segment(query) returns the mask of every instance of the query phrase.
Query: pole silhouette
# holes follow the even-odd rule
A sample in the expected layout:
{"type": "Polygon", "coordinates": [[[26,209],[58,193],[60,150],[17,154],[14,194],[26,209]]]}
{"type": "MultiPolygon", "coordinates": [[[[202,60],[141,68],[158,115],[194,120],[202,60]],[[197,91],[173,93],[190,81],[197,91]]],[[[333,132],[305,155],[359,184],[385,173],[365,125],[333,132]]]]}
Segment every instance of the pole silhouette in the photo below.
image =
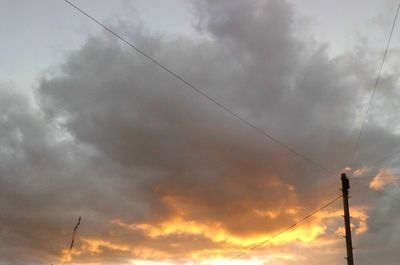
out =
{"type": "Polygon", "coordinates": [[[343,198],[344,219],[345,225],[345,233],[346,233],[345,237],[346,241],[347,257],[346,257],[348,265],[354,265],[353,255],[353,251],[351,233],[350,218],[349,205],[348,198],[350,186],[349,180],[346,174],[342,173],[341,177],[343,198]]]}
{"type": "Polygon", "coordinates": [[[78,231],[79,226],[81,222],[81,217],[80,215],[77,223],[74,228],[71,242],[70,246],[66,255],[64,261],[63,265],[65,265],[67,263],[69,255],[70,255],[75,242],[75,237],[78,231]]]}

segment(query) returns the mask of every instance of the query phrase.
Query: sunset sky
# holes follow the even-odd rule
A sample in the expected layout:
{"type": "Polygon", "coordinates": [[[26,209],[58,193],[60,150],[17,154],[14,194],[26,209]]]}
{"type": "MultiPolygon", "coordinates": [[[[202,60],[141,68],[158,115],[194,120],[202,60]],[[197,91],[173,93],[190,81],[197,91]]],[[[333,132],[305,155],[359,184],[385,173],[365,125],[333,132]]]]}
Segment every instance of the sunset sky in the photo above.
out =
{"type": "Polygon", "coordinates": [[[354,150],[399,2],[392,0],[301,0],[125,0],[115,1],[75,0],[71,1],[166,67],[236,114],[290,148],[285,148],[233,116],[94,23],[62,0],[1,0],[0,8],[0,265],[16,265],[63,264],[78,217],[82,219],[68,264],[87,265],[251,265],[346,265],[342,203],[340,199],[300,224],[235,260],[231,259],[295,223],[341,194],[340,172],[345,172],[352,177],[350,202],[355,264],[374,265],[399,265],[400,225],[400,154],[370,167],[374,163],[400,150],[400,25],[396,26],[370,112],[353,159],[354,150]]]}

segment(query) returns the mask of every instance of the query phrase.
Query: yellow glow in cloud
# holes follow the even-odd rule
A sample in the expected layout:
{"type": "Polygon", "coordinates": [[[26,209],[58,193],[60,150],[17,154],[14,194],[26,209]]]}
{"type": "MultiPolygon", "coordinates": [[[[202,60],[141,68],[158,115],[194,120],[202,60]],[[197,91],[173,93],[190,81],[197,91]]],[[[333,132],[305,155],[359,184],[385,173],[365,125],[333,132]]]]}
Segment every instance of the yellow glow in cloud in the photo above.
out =
{"type": "MultiPolygon", "coordinates": [[[[250,260],[236,260],[232,261],[225,259],[206,259],[196,263],[192,262],[185,263],[185,265],[260,265],[265,264],[265,260],[258,260],[254,259],[250,260]]],[[[140,260],[135,260],[130,264],[135,265],[175,265],[175,263],[169,262],[154,261],[140,260]]]]}
{"type": "Polygon", "coordinates": [[[275,219],[279,216],[280,212],[278,211],[263,211],[255,209],[254,208],[253,212],[260,216],[269,218],[270,219],[275,219]]]}
{"type": "MultiPolygon", "coordinates": [[[[366,213],[366,208],[364,207],[352,207],[351,211],[351,215],[352,219],[351,218],[352,223],[351,225],[352,229],[357,235],[365,233],[368,229],[367,220],[368,222],[368,216],[366,213]]],[[[342,210],[338,210],[334,212],[332,212],[327,216],[325,217],[342,217],[343,213],[342,210]]],[[[342,237],[345,233],[345,229],[343,225],[336,230],[336,234],[342,237]]]]}
{"type": "MultiPolygon", "coordinates": [[[[154,238],[176,234],[199,235],[203,236],[215,242],[222,243],[220,242],[241,246],[250,246],[266,240],[272,236],[272,234],[263,234],[252,236],[240,237],[229,233],[218,224],[204,224],[193,221],[189,221],[183,220],[180,216],[157,225],[143,224],[126,224],[115,219],[112,223],[129,229],[140,230],[150,237],[154,238]]],[[[274,244],[286,244],[295,241],[309,242],[312,241],[320,235],[324,233],[325,227],[319,224],[311,224],[311,225],[300,227],[291,230],[270,241],[274,244]]]]}
{"type": "Polygon", "coordinates": [[[207,265],[260,265],[265,264],[265,260],[259,260],[255,259],[247,260],[235,260],[231,261],[226,259],[216,259],[212,260],[206,260],[202,262],[202,264],[207,265]]]}
{"type": "MultiPolygon", "coordinates": [[[[269,240],[277,231],[265,232],[248,236],[239,236],[232,233],[221,224],[217,222],[201,222],[194,220],[186,220],[183,209],[177,204],[175,204],[177,216],[156,224],[140,223],[129,224],[125,223],[121,220],[113,220],[111,223],[124,229],[140,231],[148,237],[158,242],[165,236],[187,235],[204,237],[218,244],[213,247],[188,251],[183,257],[196,261],[192,265],[218,265],[227,263],[227,258],[235,255],[239,252],[249,248],[264,241],[268,241],[265,246],[268,251],[267,259],[271,259],[270,264],[280,264],[285,261],[291,261],[296,260],[299,256],[294,256],[287,253],[282,253],[277,249],[293,244],[303,244],[306,246],[320,245],[329,243],[330,238],[321,237],[326,234],[331,220],[336,227],[341,220],[342,210],[337,210],[331,211],[327,210],[319,212],[306,222],[298,225],[275,238],[269,240]]],[[[82,238],[83,244],[73,255],[96,254],[100,254],[105,248],[123,251],[136,258],[135,264],[139,264],[148,265],[147,260],[155,260],[164,261],[175,258],[176,253],[163,252],[163,247],[157,248],[134,245],[129,244],[123,245],[100,239],[86,238],[82,238]]],[[[356,234],[364,233],[367,229],[367,220],[368,216],[365,213],[365,208],[352,208],[351,214],[356,234]]],[[[282,213],[293,215],[294,221],[302,216],[296,216],[299,212],[299,208],[293,207],[285,209],[282,213]]],[[[280,213],[276,211],[262,212],[255,213],[267,216],[278,221],[280,213]]],[[[249,264],[258,264],[252,258],[249,264]]],[[[175,203],[171,198],[169,203],[175,203]]],[[[170,265],[166,263],[161,265],[170,265]]]]}
{"type": "Polygon", "coordinates": [[[352,173],[353,177],[356,177],[361,176],[365,174],[370,171],[370,168],[366,167],[364,167],[356,170],[352,173]]]}
{"type": "MultiPolygon", "coordinates": [[[[225,258],[203,259],[199,261],[193,262],[185,262],[184,265],[249,265],[278,264],[278,260],[294,261],[297,259],[294,255],[283,253],[274,253],[267,256],[261,259],[257,258],[253,258],[245,260],[240,259],[236,260],[232,260],[225,258]]],[[[160,261],[138,260],[135,260],[130,264],[135,265],[173,265],[176,263],[160,261]]]]}
{"type": "Polygon", "coordinates": [[[376,190],[380,190],[390,184],[395,184],[395,180],[398,179],[398,175],[397,177],[394,172],[388,169],[381,169],[378,174],[374,177],[372,181],[370,182],[369,187],[376,190]]]}
{"type": "MultiPolygon", "coordinates": [[[[80,244],[78,248],[74,248],[72,254],[74,256],[82,256],[86,254],[101,254],[106,248],[108,249],[122,251],[126,252],[130,255],[144,259],[163,259],[169,257],[166,253],[150,248],[139,246],[133,246],[126,244],[119,244],[108,241],[95,238],[85,238],[83,236],[80,240],[80,244]]],[[[67,250],[63,251],[63,257],[67,252],[67,250]]],[[[71,255],[69,259],[71,261],[71,255]]]]}
{"type": "MultiPolygon", "coordinates": [[[[186,220],[182,217],[185,213],[184,209],[177,200],[172,197],[168,196],[164,198],[164,202],[174,209],[177,214],[177,216],[158,224],[127,224],[119,220],[112,221],[113,224],[130,229],[143,231],[148,236],[152,238],[156,238],[164,236],[175,235],[198,235],[207,238],[216,243],[227,243],[231,245],[243,247],[249,247],[262,241],[269,239],[274,233],[265,233],[249,236],[238,236],[231,233],[224,228],[222,224],[214,222],[205,222],[201,223],[193,220],[186,220]]],[[[312,223],[308,225],[297,226],[268,242],[275,245],[281,245],[297,241],[308,243],[314,240],[319,236],[325,233],[325,225],[320,222],[325,218],[320,217],[312,223]]],[[[264,211],[254,210],[256,214],[273,219],[279,218],[280,211],[264,211]]],[[[286,214],[295,215],[299,211],[293,207],[285,210],[286,214]]]]}
{"type": "MultiPolygon", "coordinates": [[[[104,240],[97,239],[81,238],[82,244],[80,248],[79,247],[79,251],[84,252],[96,253],[100,253],[102,252],[102,248],[108,248],[113,250],[130,251],[130,249],[128,245],[117,244],[104,240]]],[[[74,252],[78,255],[79,253],[74,252]]]]}

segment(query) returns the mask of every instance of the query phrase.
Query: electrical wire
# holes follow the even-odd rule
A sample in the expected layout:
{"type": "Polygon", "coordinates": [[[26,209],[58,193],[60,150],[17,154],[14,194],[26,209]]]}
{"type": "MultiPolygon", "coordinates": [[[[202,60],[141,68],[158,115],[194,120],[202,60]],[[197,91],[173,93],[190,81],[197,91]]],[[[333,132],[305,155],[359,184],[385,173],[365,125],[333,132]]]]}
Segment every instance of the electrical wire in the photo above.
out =
{"type": "Polygon", "coordinates": [[[380,66],[371,95],[366,111],[366,113],[363,121],[355,144],[353,149],[350,166],[351,165],[352,165],[356,156],[357,151],[360,143],[361,136],[365,128],[369,114],[371,107],[380,78],[383,68],[392,37],[397,20],[400,8],[400,1],[399,1],[396,13],[394,18],[389,36],[385,50],[382,59],[380,66]]]}
{"type": "Polygon", "coordinates": [[[351,182],[364,188],[370,191],[372,191],[378,194],[395,200],[400,202],[400,198],[398,198],[389,194],[388,194],[384,192],[373,189],[372,189],[368,186],[364,184],[360,183],[356,181],[353,180],[355,179],[350,179],[351,182]]]}
{"type": "MultiPolygon", "coordinates": [[[[362,169],[367,170],[371,169],[384,162],[399,154],[400,154],[400,150],[397,151],[386,156],[381,159],[376,161],[362,169]]],[[[348,177],[352,179],[360,178],[361,177],[350,176],[352,177],[348,177]]]]}
{"type": "MultiPolygon", "coordinates": [[[[353,181],[354,180],[361,181],[368,181],[369,179],[377,177],[379,175],[365,175],[363,176],[352,176],[353,181]]],[[[396,176],[388,176],[384,175],[379,177],[381,179],[393,179],[395,180],[400,179],[400,177],[396,176]]]]}
{"type": "Polygon", "coordinates": [[[339,195],[325,204],[319,208],[313,211],[295,223],[285,228],[267,239],[244,251],[242,252],[230,259],[230,261],[236,260],[237,259],[252,252],[256,249],[260,247],[268,242],[289,230],[295,227],[301,223],[305,221],[317,213],[331,205],[343,196],[339,195]]]}
{"type": "Polygon", "coordinates": [[[252,123],[237,114],[224,105],[207,94],[202,90],[193,85],[188,81],[175,72],[171,70],[139,48],[133,44],[125,38],[120,35],[83,10],[79,7],[68,0],[62,0],[78,11],[87,17],[101,27],[113,35],[148,59],[180,81],[186,85],[191,88],[199,94],[215,104],[223,110],[237,119],[246,125],[255,130],[259,133],[291,153],[301,158],[305,161],[322,170],[329,173],[336,173],[336,172],[323,166],[316,162],[312,159],[305,155],[297,151],[276,138],[266,131],[261,129],[252,123]]]}
{"type": "Polygon", "coordinates": [[[379,160],[378,160],[366,167],[366,169],[370,169],[373,168],[379,164],[380,164],[386,161],[387,160],[388,160],[397,155],[400,154],[400,150],[397,151],[386,156],[379,160]]]}
{"type": "MultiPolygon", "coordinates": [[[[357,177],[352,177],[352,180],[362,182],[368,182],[372,181],[373,178],[377,177],[377,175],[373,176],[357,177]]],[[[400,178],[396,177],[391,177],[393,176],[387,177],[383,176],[378,178],[380,179],[378,180],[386,180],[392,182],[396,182],[400,181],[400,178]]]]}

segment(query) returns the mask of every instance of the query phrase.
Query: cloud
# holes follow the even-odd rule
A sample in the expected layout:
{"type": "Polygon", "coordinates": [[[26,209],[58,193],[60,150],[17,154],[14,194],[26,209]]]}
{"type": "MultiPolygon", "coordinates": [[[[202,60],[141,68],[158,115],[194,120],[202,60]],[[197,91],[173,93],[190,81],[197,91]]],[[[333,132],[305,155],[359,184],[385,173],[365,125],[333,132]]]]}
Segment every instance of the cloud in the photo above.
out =
{"type": "MultiPolygon", "coordinates": [[[[60,261],[68,244],[73,223],[80,214],[83,218],[73,257],[77,264],[125,264],[135,260],[161,260],[176,263],[226,258],[294,223],[337,193],[339,177],[330,176],[276,145],[244,125],[149,61],[105,33],[89,37],[85,45],[73,52],[56,68],[42,76],[35,90],[36,106],[25,97],[5,87],[1,91],[1,168],[0,187],[1,223],[0,264],[35,264],[60,261]]],[[[117,28],[152,56],[234,111],[319,163],[333,169],[347,167],[350,146],[362,113],[355,103],[366,93],[365,77],[372,75],[355,53],[331,59],[327,54],[326,45],[302,38],[294,30],[294,9],[285,1],[266,1],[195,1],[193,5],[197,20],[195,25],[205,38],[195,40],[183,36],[174,38],[147,32],[144,26],[125,24],[117,28]]],[[[281,244],[271,244],[255,252],[254,257],[275,256],[274,264],[320,263],[320,258],[329,263],[342,255],[342,243],[335,233],[342,224],[338,216],[339,205],[282,238],[281,244]]],[[[388,131],[383,122],[370,124],[363,140],[371,144],[359,150],[357,168],[362,168],[393,149],[399,138],[392,128],[388,131]]],[[[366,234],[367,210],[357,211],[355,224],[360,234],[366,234]]],[[[393,78],[384,84],[389,87],[397,82],[393,78]]],[[[385,111],[374,118],[386,117],[385,111]]],[[[370,58],[360,58],[365,63],[370,58]]]]}
{"type": "Polygon", "coordinates": [[[381,190],[385,188],[388,185],[392,184],[397,185],[397,183],[395,182],[398,178],[396,175],[392,170],[388,169],[381,169],[379,172],[372,180],[369,184],[369,187],[376,190],[381,190]]]}

